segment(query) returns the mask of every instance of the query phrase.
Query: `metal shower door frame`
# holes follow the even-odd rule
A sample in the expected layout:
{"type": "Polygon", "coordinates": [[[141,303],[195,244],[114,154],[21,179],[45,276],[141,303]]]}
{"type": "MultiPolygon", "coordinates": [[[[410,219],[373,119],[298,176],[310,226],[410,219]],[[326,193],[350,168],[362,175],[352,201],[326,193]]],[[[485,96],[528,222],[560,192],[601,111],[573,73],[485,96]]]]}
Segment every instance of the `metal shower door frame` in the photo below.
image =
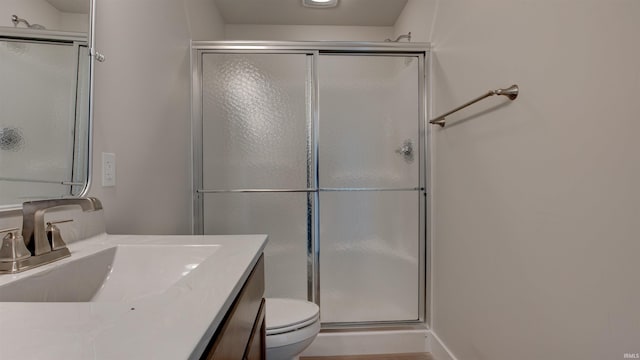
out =
{"type": "Polygon", "coordinates": [[[419,181],[420,203],[419,246],[420,251],[419,272],[419,316],[417,320],[403,321],[379,321],[359,323],[322,323],[322,329],[342,329],[361,328],[368,329],[404,326],[421,328],[430,323],[430,273],[430,225],[429,217],[431,213],[430,188],[428,181],[430,175],[429,128],[427,124],[429,93],[430,44],[426,43],[350,42],[226,41],[191,41],[191,63],[192,85],[191,89],[192,109],[192,192],[193,196],[192,223],[193,234],[204,234],[204,193],[248,193],[303,192],[307,193],[307,218],[308,236],[307,251],[308,299],[318,304],[320,300],[319,205],[319,191],[331,191],[336,189],[320,189],[318,172],[319,168],[318,156],[319,144],[318,138],[319,126],[319,85],[317,68],[319,56],[327,54],[414,57],[418,58],[419,98],[419,181]],[[203,140],[202,136],[203,122],[203,55],[216,53],[223,54],[307,54],[309,85],[307,102],[311,105],[307,110],[307,189],[203,189],[203,140]]]}

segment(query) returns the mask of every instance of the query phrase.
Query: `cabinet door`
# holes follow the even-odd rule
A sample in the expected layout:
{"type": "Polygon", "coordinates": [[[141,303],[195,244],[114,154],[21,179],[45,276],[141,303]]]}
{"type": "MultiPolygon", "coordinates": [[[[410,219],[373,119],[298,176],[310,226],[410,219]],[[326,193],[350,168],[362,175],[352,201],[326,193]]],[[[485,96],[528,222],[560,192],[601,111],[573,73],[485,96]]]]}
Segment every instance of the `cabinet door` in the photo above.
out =
{"type": "Polygon", "coordinates": [[[265,302],[263,299],[260,311],[256,320],[249,344],[247,348],[245,359],[248,360],[264,360],[266,357],[266,334],[265,311],[265,302]]]}
{"type": "Polygon", "coordinates": [[[255,323],[259,316],[263,301],[264,287],[264,264],[263,257],[261,257],[225,318],[224,322],[216,332],[207,350],[201,359],[213,359],[217,360],[236,359],[243,359],[252,336],[255,323]]]}

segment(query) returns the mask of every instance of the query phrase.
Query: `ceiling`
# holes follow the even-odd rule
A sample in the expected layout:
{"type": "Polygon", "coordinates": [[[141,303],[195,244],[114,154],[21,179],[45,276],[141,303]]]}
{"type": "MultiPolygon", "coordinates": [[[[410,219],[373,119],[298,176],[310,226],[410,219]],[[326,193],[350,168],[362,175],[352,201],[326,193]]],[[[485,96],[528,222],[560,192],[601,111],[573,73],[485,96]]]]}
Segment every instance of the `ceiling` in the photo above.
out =
{"type": "Polygon", "coordinates": [[[45,0],[50,4],[57,9],[62,12],[70,13],[74,13],[89,14],[89,0],[45,0]]]}
{"type": "Polygon", "coordinates": [[[226,24],[312,25],[342,25],[365,26],[393,26],[396,20],[406,5],[407,0],[339,0],[338,7],[327,9],[321,9],[304,7],[300,0],[214,0],[226,24]]]}

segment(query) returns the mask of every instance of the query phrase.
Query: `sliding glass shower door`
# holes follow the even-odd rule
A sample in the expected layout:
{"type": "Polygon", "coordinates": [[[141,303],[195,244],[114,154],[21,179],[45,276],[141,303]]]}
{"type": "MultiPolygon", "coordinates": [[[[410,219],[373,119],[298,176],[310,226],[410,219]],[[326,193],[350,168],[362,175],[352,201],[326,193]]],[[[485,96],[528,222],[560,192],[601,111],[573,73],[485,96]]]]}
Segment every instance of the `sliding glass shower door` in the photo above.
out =
{"type": "Polygon", "coordinates": [[[307,259],[309,193],[304,191],[308,186],[308,164],[310,136],[310,124],[307,101],[309,89],[307,54],[227,54],[213,53],[202,55],[202,187],[207,190],[203,194],[203,222],[205,234],[269,234],[269,244],[265,251],[266,296],[306,299],[308,290],[307,259]]]}
{"type": "Polygon", "coordinates": [[[270,239],[265,252],[266,296],[300,298],[319,303],[323,324],[410,322],[421,320],[424,308],[425,194],[424,189],[423,84],[421,80],[424,57],[419,54],[337,53],[312,51],[262,53],[211,51],[201,51],[198,63],[201,91],[201,131],[196,142],[196,173],[202,183],[196,182],[200,229],[205,234],[267,233],[270,239]]]}
{"type": "Polygon", "coordinates": [[[419,274],[420,226],[419,85],[417,57],[324,55],[319,57],[318,68],[320,115],[319,125],[320,247],[320,300],[323,322],[352,322],[417,320],[419,315],[419,274]]]}

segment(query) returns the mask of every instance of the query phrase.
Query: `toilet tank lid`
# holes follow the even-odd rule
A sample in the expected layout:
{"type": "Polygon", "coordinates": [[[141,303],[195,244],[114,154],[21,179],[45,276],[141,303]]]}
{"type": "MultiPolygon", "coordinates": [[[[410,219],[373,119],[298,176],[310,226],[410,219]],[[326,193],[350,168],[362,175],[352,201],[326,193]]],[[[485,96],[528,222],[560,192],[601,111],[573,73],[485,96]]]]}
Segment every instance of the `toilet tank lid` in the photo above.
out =
{"type": "Polygon", "coordinates": [[[319,311],[319,307],[315,304],[304,300],[277,298],[266,298],[266,330],[273,330],[288,327],[307,322],[318,317],[319,311]]]}

